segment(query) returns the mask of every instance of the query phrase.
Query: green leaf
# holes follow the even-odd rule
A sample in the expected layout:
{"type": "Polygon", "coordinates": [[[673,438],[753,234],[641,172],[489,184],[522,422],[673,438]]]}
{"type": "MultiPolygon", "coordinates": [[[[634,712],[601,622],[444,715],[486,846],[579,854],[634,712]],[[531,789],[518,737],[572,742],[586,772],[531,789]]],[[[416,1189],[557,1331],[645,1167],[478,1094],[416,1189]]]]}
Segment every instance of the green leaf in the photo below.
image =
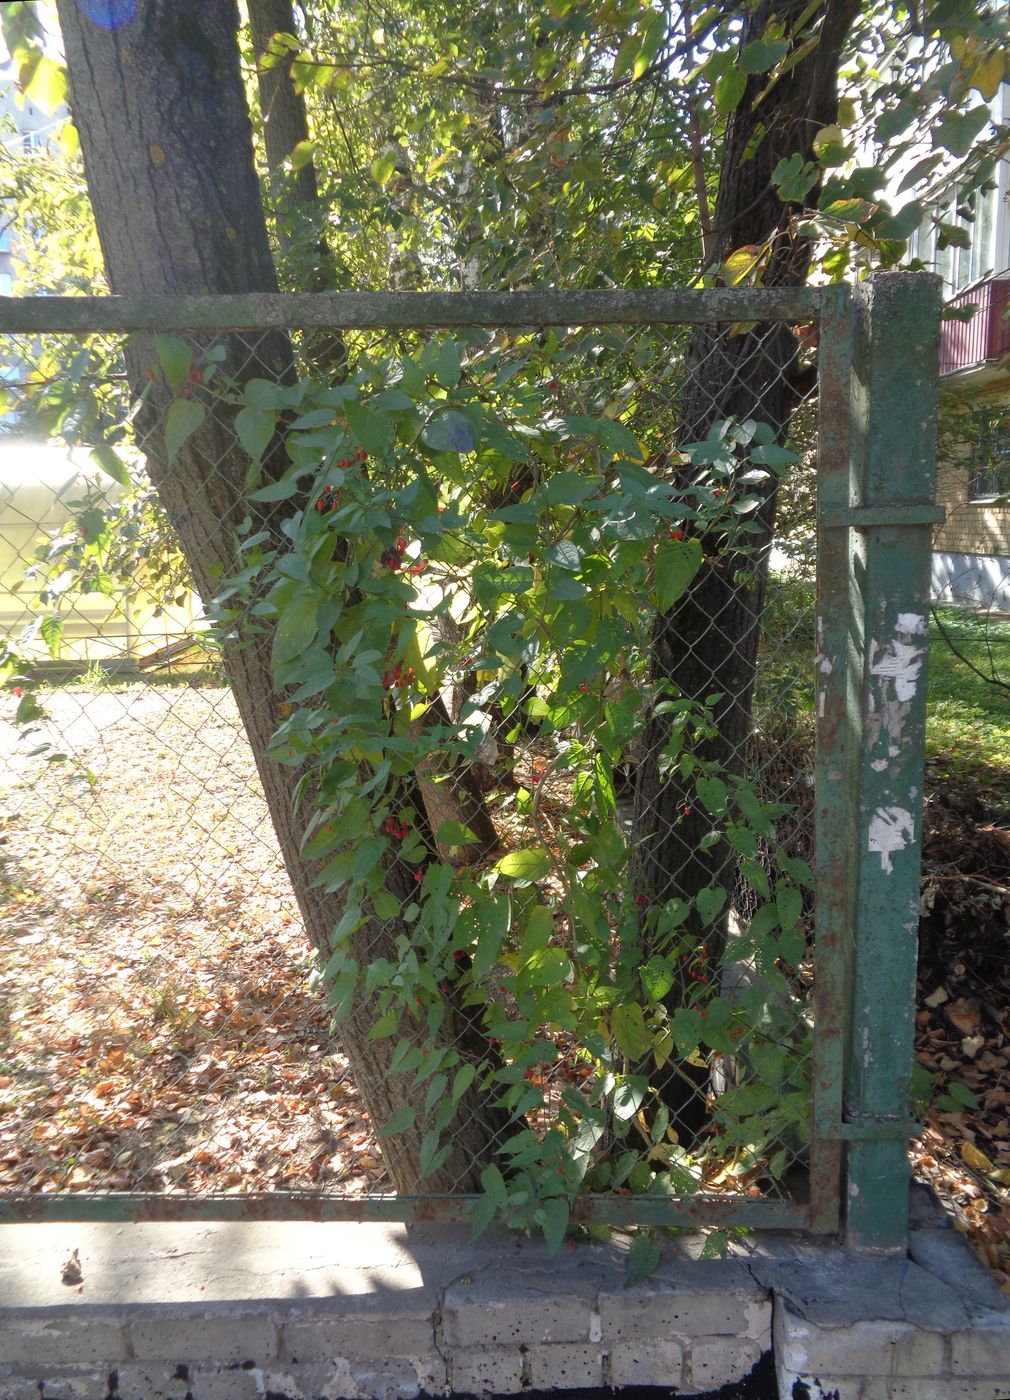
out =
{"type": "Polygon", "coordinates": [[[911,101],[902,98],[895,107],[885,112],[877,119],[874,130],[875,139],[880,143],[885,145],[908,129],[916,119],[918,107],[911,101]]]}
{"type": "Polygon", "coordinates": [[[647,996],[652,1002],[660,1002],[673,985],[674,977],[669,959],[655,954],[640,970],[640,977],[647,996]]]}
{"type": "Polygon", "coordinates": [[[473,1082],[476,1076],[476,1066],[471,1063],[466,1063],[458,1069],[454,1078],[450,1096],[451,1100],[454,1104],[458,1103],[473,1082]]]}
{"type": "Polygon", "coordinates": [[[613,1111],[615,1118],[624,1121],[632,1119],[639,1110],[648,1090],[648,1081],[644,1076],[630,1075],[617,1084],[613,1093],[613,1111]]]}
{"type": "Polygon", "coordinates": [[[386,890],[379,890],[372,898],[372,905],[376,918],[383,921],[391,920],[398,917],[403,909],[400,900],[390,892],[386,890]]]}
{"type": "Polygon", "coordinates": [[[652,1231],[638,1230],[633,1236],[626,1260],[625,1287],[632,1288],[648,1279],[654,1273],[662,1259],[663,1247],[661,1239],[652,1231]]]}
{"type": "Polygon", "coordinates": [[[747,83],[746,74],[739,69],[728,69],[717,81],[714,91],[714,103],[717,113],[722,116],[727,115],[735,109],[743,98],[747,83]]]}
{"type": "Polygon", "coordinates": [[[989,106],[982,104],[964,113],[949,110],[945,112],[931,130],[932,144],[942,146],[952,154],[959,157],[967,156],[977,138],[990,119],[989,106]]]}
{"type": "Polygon", "coordinates": [[[435,1129],[425,1134],[421,1145],[419,1167],[420,1176],[422,1180],[426,1178],[438,1169],[448,1158],[451,1152],[452,1144],[447,1143],[439,1147],[440,1135],[435,1129]]]}
{"type": "Polygon", "coordinates": [[[486,1195],[481,1197],[475,1202],[471,1215],[471,1228],[469,1242],[474,1242],[493,1222],[498,1212],[498,1208],[495,1202],[486,1195]]]}
{"type": "Polygon", "coordinates": [[[614,1007],[611,1012],[611,1027],[614,1037],[623,1053],[633,1062],[641,1061],[651,1048],[652,1038],[646,1026],[642,1009],[636,1002],[614,1007]]]}
{"type": "Polygon", "coordinates": [[[254,461],[260,462],[263,454],[272,439],[276,424],[276,415],[271,411],[243,407],[236,416],[235,423],[236,433],[243,448],[254,461]]]}
{"type": "Polygon", "coordinates": [[[977,1097],[967,1086],[958,1081],[950,1081],[946,1087],[946,1091],[955,1102],[961,1107],[977,1111],[979,1104],[977,1097]]]}
{"type": "Polygon", "coordinates": [[[530,956],[521,969],[519,978],[522,988],[530,988],[537,990],[561,985],[572,976],[572,964],[562,948],[548,947],[537,950],[530,956]]]}
{"type": "Polygon", "coordinates": [[[290,158],[293,170],[298,171],[315,160],[315,143],[307,139],[298,142],[292,150],[290,158]]]}
{"type": "Polygon", "coordinates": [[[497,961],[502,944],[511,929],[512,909],[511,899],[505,893],[481,900],[476,910],[477,930],[477,947],[473,957],[472,977],[475,983],[480,983],[497,961]]]}
{"type": "Polygon", "coordinates": [[[913,201],[894,214],[885,218],[875,227],[874,232],[883,238],[907,240],[920,227],[925,216],[924,206],[918,201],[913,201]]]}
{"type": "Polygon", "coordinates": [[[316,637],[318,598],[314,593],[302,592],[290,600],[281,611],[273,641],[273,665],[276,666],[297,656],[306,650],[316,637]]]}
{"type": "Polygon", "coordinates": [[[796,887],[779,882],[776,888],[776,902],[779,923],[783,931],[788,931],[796,927],[801,917],[803,901],[801,893],[796,887]]]}
{"type": "Polygon", "coordinates": [[[421,434],[422,441],[433,451],[449,451],[463,454],[473,451],[476,444],[473,428],[468,418],[456,410],[446,410],[438,413],[428,420],[421,434]]]}
{"type": "Polygon", "coordinates": [[[414,1125],[416,1114],[414,1107],[410,1106],[404,1106],[394,1112],[384,1125],[377,1131],[377,1136],[386,1137],[407,1131],[414,1125]]]}
{"type": "Polygon", "coordinates": [[[91,448],[91,454],[96,463],[103,472],[125,488],[129,488],[132,484],[130,476],[125,465],[113,447],[106,444],[99,444],[91,448]]]}
{"type": "Polygon", "coordinates": [[[296,391],[294,386],[285,386],[274,381],[261,378],[252,378],[243,385],[242,396],[244,404],[251,408],[278,411],[287,407],[297,407],[296,391]]]}
{"type": "Polygon", "coordinates": [[[667,540],[660,543],[655,553],[654,575],[656,602],[659,612],[667,612],[685,592],[701,566],[703,556],[700,541],[694,538],[682,541],[667,540]]]}
{"type": "Polygon", "coordinates": [[[547,505],[576,505],[593,495],[599,485],[599,479],[581,476],[577,473],[565,470],[559,473],[549,479],[539,494],[547,505]]]}
{"type": "Polygon", "coordinates": [[[167,381],[173,392],[177,392],[186,381],[193,359],[193,349],[188,343],[178,337],[163,335],[155,337],[155,349],[167,381]]]}
{"type": "Polygon", "coordinates": [[[543,847],[531,847],[510,853],[501,859],[494,868],[503,875],[522,883],[529,884],[546,876],[552,868],[552,859],[549,851],[543,847]]]}
{"type": "Polygon", "coordinates": [[[581,567],[584,552],[570,540],[561,540],[544,550],[544,557],[546,561],[568,571],[575,572],[581,567]]]}
{"type": "Polygon", "coordinates": [[[435,372],[438,382],[447,389],[454,389],[459,382],[461,375],[461,362],[458,348],[455,341],[450,339],[444,341],[439,348],[435,364],[435,372]]]}
{"type": "Polygon", "coordinates": [[[203,424],[206,418],[206,411],[202,403],[194,399],[179,398],[173,401],[168,410],[165,421],[165,440],[169,463],[173,463],[179,452],[186,442],[203,424]]]}
{"type": "Polygon", "coordinates": [[[717,816],[722,814],[725,810],[728,796],[726,785],[720,778],[699,776],[696,780],[695,788],[698,799],[708,812],[717,816]]]}
{"type": "Polygon", "coordinates": [[[40,632],[52,657],[57,658],[64,627],[63,619],[55,615],[44,616],[39,625],[40,632]]]}
{"type": "Polygon", "coordinates": [[[723,1230],[712,1230],[707,1235],[702,1249],[698,1258],[703,1260],[723,1257],[728,1249],[729,1241],[729,1234],[723,1230]]]}
{"type": "Polygon", "coordinates": [[[772,69],[785,57],[789,50],[788,40],[764,41],[759,40],[746,45],[739,54],[738,62],[741,70],[748,74],[756,74],[766,72],[772,69]]]}
{"type": "Polygon", "coordinates": [[[570,1214],[569,1202],[561,1197],[554,1197],[543,1202],[536,1213],[541,1222],[549,1252],[557,1253],[563,1243],[567,1232],[570,1214]]]}
{"type": "Polygon", "coordinates": [[[780,196],[784,202],[802,204],[808,192],[817,184],[819,177],[818,169],[813,163],[804,161],[801,155],[797,153],[787,159],[780,160],[772,174],[772,182],[779,190],[780,196]]]}
{"type": "Polygon", "coordinates": [[[374,159],[371,166],[371,175],[377,184],[384,186],[388,183],[396,169],[396,154],[394,150],[388,148],[374,159]]]}
{"type": "Polygon", "coordinates": [[[458,821],[450,820],[445,820],[439,826],[436,833],[436,840],[438,844],[447,847],[455,847],[464,846],[477,840],[475,833],[468,827],[458,821]]]}
{"type": "Polygon", "coordinates": [[[727,892],[724,888],[711,886],[700,890],[695,898],[696,905],[704,923],[709,924],[713,922],[719,914],[726,902],[727,892]]]}
{"type": "Polygon", "coordinates": [[[494,1165],[490,1165],[482,1171],[480,1180],[483,1190],[496,1208],[505,1204],[508,1199],[508,1188],[500,1169],[494,1165]]]}
{"type": "Polygon", "coordinates": [[[395,429],[391,420],[384,414],[368,405],[352,403],[347,406],[346,412],[348,425],[359,444],[369,453],[380,455],[392,444],[395,434],[395,429]]]}

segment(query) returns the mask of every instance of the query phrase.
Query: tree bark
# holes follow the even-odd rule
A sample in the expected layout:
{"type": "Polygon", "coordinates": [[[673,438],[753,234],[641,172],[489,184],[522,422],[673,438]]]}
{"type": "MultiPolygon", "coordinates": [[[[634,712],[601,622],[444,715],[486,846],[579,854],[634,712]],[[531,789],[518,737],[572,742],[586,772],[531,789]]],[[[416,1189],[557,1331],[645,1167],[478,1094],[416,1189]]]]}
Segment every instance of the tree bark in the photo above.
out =
{"type": "MultiPolygon", "coordinates": [[[[778,163],[797,153],[811,161],[815,134],[837,118],[837,74],[841,50],[860,8],[857,0],[826,0],[819,13],[819,44],[774,84],[765,73],[750,76],[741,101],[727,119],[708,263],[717,268],[738,247],[768,248],[762,279],[763,286],[799,286],[807,280],[811,241],[792,236],[787,225],[797,208],[783,203],[771,177],[778,163]]],[[[672,686],[676,694],[703,703],[712,695],[717,734],[703,743],[701,753],[731,773],[742,773],[751,718],[760,625],[775,512],[776,481],[768,481],[756,516],[760,531],[748,537],[746,552],[729,547],[717,533],[701,537],[706,559],[686,594],[670,612],[655,619],[651,657],[652,679],[672,686]]],[[[747,331],[724,325],[699,325],[689,343],[678,434],[680,443],[700,441],[719,420],[752,418],[768,423],[781,443],[801,396],[797,378],[798,343],[789,326],[758,325],[747,331]]],[[[703,851],[699,844],[713,824],[693,799],[691,784],[661,777],[659,759],[671,735],[668,717],[651,716],[644,737],[636,784],[631,883],[644,909],[678,896],[691,901],[706,886],[722,884],[733,894],[738,858],[726,840],[703,851]]],[[[664,1092],[681,1136],[688,1141],[706,1121],[706,1071],[683,1066],[687,1073],[669,1077],[664,1092]]],[[[807,8],[806,0],[763,0],[739,8],[742,25],[740,47],[763,37],[773,18],[789,29],[807,8]]],[[[707,938],[710,965],[717,966],[727,938],[725,918],[714,927],[694,926],[698,939],[707,938]]],[[[688,988],[680,985],[670,992],[670,1009],[684,1002],[688,988]]]]}
{"type": "MultiPolygon", "coordinates": [[[[88,181],[111,290],[122,295],[276,291],[277,283],[253,161],[251,131],[239,70],[236,0],[140,0],[134,18],[114,29],[94,23],[73,0],[58,0],[70,80],[72,112],[80,133],[88,181]]],[[[247,463],[220,402],[206,395],[207,421],[170,463],[164,441],[164,414],[173,395],[160,377],[148,383],[145,375],[157,363],[151,337],[134,337],[127,350],[127,373],[136,389],[147,384],[147,406],[138,427],[150,473],[188,558],[199,594],[209,602],[224,576],[237,570],[236,528],[247,515],[275,535],[280,524],[277,507],[254,508],[242,489],[247,463]]],[[[293,792],[299,773],[270,761],[265,752],[280,719],[269,662],[270,636],[247,628],[224,658],[308,937],[325,958],[330,953],[330,934],[341,914],[340,900],[311,886],[311,870],[299,855],[301,828],[293,813],[293,792]]],[[[420,1175],[420,1150],[425,1124],[379,1143],[394,1186],[399,1192],[472,1190],[511,1120],[472,1088],[460,1104],[449,1161],[425,1180],[420,1175]]],[[[360,1000],[341,1028],[341,1043],[373,1122],[378,1128],[409,1099],[409,1081],[388,1074],[388,1041],[368,1040],[374,1015],[360,1000]]],[[[226,349],[225,368],[239,383],[255,375],[282,380],[292,373],[292,350],[287,335],[272,334],[215,337],[226,349]]],[[[406,926],[371,920],[352,938],[350,951],[362,967],[377,956],[397,960],[396,937],[406,926]]],[[[459,1014],[450,1000],[442,1036],[466,1058],[478,1058],[484,1049],[469,1016],[459,1014]]],[[[414,892],[409,873],[393,862],[388,885],[405,904],[414,892]]],[[[266,474],[282,470],[282,453],[277,450],[266,474]]],[[[188,392],[204,396],[197,383],[188,392]]]]}

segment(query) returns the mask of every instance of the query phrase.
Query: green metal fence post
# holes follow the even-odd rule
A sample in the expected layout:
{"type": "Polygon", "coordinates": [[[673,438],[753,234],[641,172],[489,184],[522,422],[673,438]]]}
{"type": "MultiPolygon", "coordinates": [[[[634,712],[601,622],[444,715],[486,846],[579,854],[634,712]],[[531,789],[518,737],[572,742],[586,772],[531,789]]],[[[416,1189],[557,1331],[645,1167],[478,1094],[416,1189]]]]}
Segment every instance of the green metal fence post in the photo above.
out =
{"type": "Polygon", "coordinates": [[[854,915],[851,1010],[844,1120],[838,1131],[847,1142],[846,1235],[850,1247],[902,1251],[907,1241],[908,1192],[909,1082],[912,1068],[924,756],[926,640],[935,460],[935,417],[939,324],[939,280],[930,274],[876,274],[854,289],[849,505],[837,523],[848,528],[850,544],[849,607],[851,882],[854,915]]]}

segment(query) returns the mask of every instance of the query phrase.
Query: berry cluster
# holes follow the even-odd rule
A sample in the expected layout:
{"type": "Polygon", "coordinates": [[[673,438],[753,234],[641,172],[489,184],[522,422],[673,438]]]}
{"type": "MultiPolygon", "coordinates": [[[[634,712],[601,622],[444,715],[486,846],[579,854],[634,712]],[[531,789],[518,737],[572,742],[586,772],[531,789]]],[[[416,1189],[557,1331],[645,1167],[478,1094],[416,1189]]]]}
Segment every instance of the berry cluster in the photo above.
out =
{"type": "Polygon", "coordinates": [[[334,488],[328,485],[323,487],[320,497],[315,504],[316,511],[320,513],[326,513],[337,509],[339,502],[339,492],[334,490],[334,488]]]}
{"type": "Polygon", "coordinates": [[[345,469],[349,468],[356,462],[363,463],[367,461],[368,455],[366,450],[360,447],[355,449],[353,459],[347,457],[341,458],[338,464],[340,468],[345,469]]]}
{"type": "Polygon", "coordinates": [[[390,815],[385,820],[382,828],[385,833],[393,837],[397,840],[402,841],[408,836],[410,829],[408,825],[399,823],[394,816],[390,815]]]}
{"type": "Polygon", "coordinates": [[[194,385],[202,381],[203,377],[203,372],[200,367],[191,364],[187,374],[187,381],[180,391],[181,397],[186,398],[191,397],[194,385]]]}
{"type": "Polygon", "coordinates": [[[382,679],[383,687],[388,689],[397,688],[406,689],[415,683],[416,677],[414,668],[409,666],[405,668],[400,663],[394,667],[384,671],[382,679]]]}
{"type": "Polygon", "coordinates": [[[416,576],[422,573],[427,567],[427,560],[420,558],[415,562],[407,564],[404,557],[407,546],[407,542],[402,534],[397,537],[395,545],[383,552],[379,561],[382,566],[394,572],[403,569],[412,576],[416,576]]]}

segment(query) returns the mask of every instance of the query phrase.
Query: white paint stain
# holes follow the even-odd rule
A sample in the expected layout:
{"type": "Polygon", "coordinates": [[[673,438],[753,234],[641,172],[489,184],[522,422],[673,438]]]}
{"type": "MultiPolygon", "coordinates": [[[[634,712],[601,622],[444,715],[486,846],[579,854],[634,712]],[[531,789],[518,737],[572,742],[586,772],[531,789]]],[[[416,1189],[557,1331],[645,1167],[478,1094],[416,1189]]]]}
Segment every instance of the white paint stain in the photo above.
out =
{"type": "Polygon", "coordinates": [[[872,761],[871,765],[875,772],[884,772],[888,766],[888,759],[884,758],[880,758],[872,761]]]}
{"type": "Polygon", "coordinates": [[[904,726],[917,690],[925,656],[925,647],[916,639],[925,635],[926,617],[916,613],[903,613],[898,616],[894,638],[886,642],[871,639],[869,651],[869,670],[876,683],[869,688],[867,698],[868,737],[872,748],[886,735],[889,756],[896,759],[904,747],[904,726]]]}
{"type": "Polygon", "coordinates": [[[881,869],[888,874],[893,871],[892,853],[906,849],[914,837],[914,819],[911,813],[903,808],[894,806],[876,809],[870,821],[868,836],[868,851],[881,854],[881,869]]]}
{"type": "Polygon", "coordinates": [[[924,656],[924,649],[916,644],[901,641],[896,637],[886,649],[874,641],[871,645],[871,674],[893,682],[895,698],[900,702],[907,702],[913,699],[924,656]]]}

